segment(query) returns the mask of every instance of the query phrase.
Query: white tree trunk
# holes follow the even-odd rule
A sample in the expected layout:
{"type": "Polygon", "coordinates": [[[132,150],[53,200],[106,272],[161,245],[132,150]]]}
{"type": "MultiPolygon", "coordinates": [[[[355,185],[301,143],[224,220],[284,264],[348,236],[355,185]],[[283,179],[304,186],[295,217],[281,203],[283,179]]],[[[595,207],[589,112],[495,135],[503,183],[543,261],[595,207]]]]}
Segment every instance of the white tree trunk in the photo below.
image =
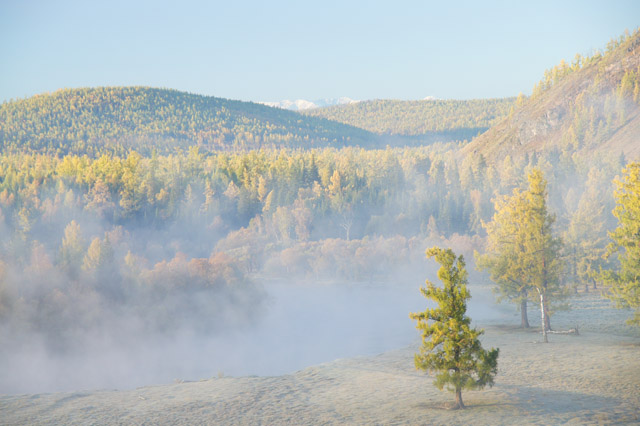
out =
{"type": "Polygon", "coordinates": [[[539,288],[538,290],[540,297],[541,320],[542,331],[543,335],[543,339],[544,343],[548,343],[547,330],[545,326],[545,305],[544,294],[539,288]]]}

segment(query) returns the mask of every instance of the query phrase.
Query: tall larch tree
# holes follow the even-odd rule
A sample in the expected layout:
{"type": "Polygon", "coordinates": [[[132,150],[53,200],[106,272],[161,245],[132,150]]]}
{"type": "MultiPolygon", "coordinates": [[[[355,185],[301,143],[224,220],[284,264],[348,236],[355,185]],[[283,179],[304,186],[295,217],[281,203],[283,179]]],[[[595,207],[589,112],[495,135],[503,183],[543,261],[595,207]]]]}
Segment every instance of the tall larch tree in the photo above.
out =
{"type": "Polygon", "coordinates": [[[520,230],[520,225],[525,221],[526,213],[525,194],[516,188],[512,195],[496,200],[495,207],[495,213],[491,222],[483,224],[487,234],[487,243],[484,255],[475,252],[478,268],[488,270],[491,278],[496,284],[494,291],[500,301],[505,299],[515,302],[519,307],[521,315],[521,328],[529,328],[527,305],[532,286],[528,278],[523,260],[523,249],[526,236],[520,230]]]}
{"type": "Polygon", "coordinates": [[[608,241],[606,229],[606,221],[604,213],[605,207],[603,200],[604,196],[598,187],[593,170],[589,175],[589,182],[579,201],[576,209],[570,216],[567,228],[563,234],[565,246],[565,256],[567,267],[567,278],[574,281],[576,285],[580,284],[584,286],[585,293],[589,291],[590,284],[596,289],[596,279],[599,270],[606,267],[607,261],[603,259],[608,241]]]}
{"type": "Polygon", "coordinates": [[[540,299],[542,330],[544,339],[547,343],[547,331],[551,329],[550,322],[550,313],[551,297],[561,298],[566,295],[566,291],[561,287],[560,277],[563,266],[563,262],[560,255],[562,245],[560,239],[553,236],[552,227],[556,217],[548,212],[546,203],[547,197],[547,183],[539,169],[533,169],[528,176],[529,184],[529,190],[524,193],[527,205],[527,215],[521,229],[525,234],[525,242],[524,251],[528,256],[524,259],[527,272],[532,284],[540,299]]]}
{"type": "Polygon", "coordinates": [[[462,389],[481,389],[488,385],[492,387],[497,370],[497,360],[500,349],[483,350],[479,338],[485,331],[471,328],[471,320],[466,314],[466,303],[471,297],[467,287],[467,273],[463,256],[456,256],[452,250],[434,247],[426,251],[427,258],[434,257],[441,266],[438,272],[438,278],[443,282],[443,288],[437,287],[430,281],[426,280],[426,288],[419,289],[425,297],[438,303],[438,308],[429,308],[422,312],[410,314],[410,318],[417,321],[416,328],[422,332],[422,345],[414,360],[416,368],[436,373],[435,385],[441,390],[446,386],[448,390],[454,391],[456,400],[454,408],[459,409],[465,408],[462,398],[462,389]]]}
{"type": "Polygon", "coordinates": [[[640,325],[640,162],[634,162],[627,165],[623,172],[622,178],[614,181],[617,187],[615,194],[616,206],[613,213],[619,222],[617,227],[610,235],[613,241],[609,249],[610,254],[617,253],[620,264],[618,270],[603,271],[601,275],[604,284],[608,286],[608,295],[616,304],[620,308],[630,308],[635,309],[634,315],[627,323],[640,325]]]}
{"type": "Polygon", "coordinates": [[[528,327],[528,319],[526,314],[527,300],[535,296],[540,302],[543,339],[547,342],[547,332],[550,328],[550,305],[551,299],[567,295],[560,285],[560,272],[563,266],[560,255],[561,243],[559,239],[553,236],[552,229],[555,217],[548,212],[546,203],[547,195],[547,183],[539,169],[533,169],[528,176],[529,188],[525,191],[515,188],[512,195],[496,201],[495,212],[492,222],[484,224],[488,237],[485,253],[481,256],[476,253],[479,268],[488,270],[492,279],[497,285],[495,289],[499,296],[518,302],[521,310],[521,323],[523,327],[528,327]]]}

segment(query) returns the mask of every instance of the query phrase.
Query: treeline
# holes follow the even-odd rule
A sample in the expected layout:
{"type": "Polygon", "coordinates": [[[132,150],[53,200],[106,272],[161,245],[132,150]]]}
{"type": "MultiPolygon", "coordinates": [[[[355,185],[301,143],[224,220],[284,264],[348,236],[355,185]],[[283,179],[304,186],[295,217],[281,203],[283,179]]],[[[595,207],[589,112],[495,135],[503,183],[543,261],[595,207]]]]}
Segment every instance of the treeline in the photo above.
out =
{"type": "MultiPolygon", "coordinates": [[[[591,55],[584,56],[580,54],[576,54],[573,60],[569,63],[562,59],[559,64],[545,71],[544,76],[539,82],[534,85],[532,96],[533,100],[556,85],[571,74],[593,64],[603,64],[602,59],[616,55],[621,55],[625,56],[637,47],[637,30],[633,34],[627,31],[618,38],[610,40],[604,51],[597,50],[591,55]],[[618,49],[621,46],[627,47],[626,51],[618,49]]],[[[596,83],[600,81],[604,75],[606,69],[600,68],[598,71],[598,76],[596,83]]]]}
{"type": "Polygon", "coordinates": [[[122,156],[131,149],[149,155],[153,150],[163,153],[171,153],[180,148],[196,145],[205,150],[243,150],[260,148],[293,147],[304,148],[376,143],[375,136],[365,131],[343,124],[258,104],[197,95],[171,90],[140,87],[102,87],[100,88],[68,89],[0,104],[0,147],[4,151],[24,152],[29,151],[60,155],[72,153],[96,156],[106,152],[122,156]]]}
{"type": "Polygon", "coordinates": [[[85,156],[70,155],[61,157],[33,154],[13,154],[0,156],[0,194],[1,224],[6,234],[4,253],[20,253],[19,246],[35,239],[45,231],[59,242],[64,228],[72,219],[85,216],[107,228],[122,226],[124,230],[146,229],[167,232],[182,226],[180,237],[190,240],[190,229],[208,242],[199,246],[196,238],[189,246],[189,255],[208,255],[215,242],[241,229],[250,229],[283,246],[296,242],[317,241],[329,238],[356,239],[402,235],[408,238],[418,235],[482,235],[482,222],[491,218],[493,211],[492,199],[524,183],[524,171],[536,166],[544,171],[553,189],[550,202],[563,224],[569,224],[575,212],[587,209],[589,203],[602,202],[606,212],[613,209],[611,182],[626,161],[618,156],[601,158],[591,165],[556,152],[513,160],[508,156],[498,165],[489,165],[481,155],[457,159],[450,146],[372,150],[351,148],[302,151],[253,151],[246,153],[202,153],[196,147],[183,154],[144,157],[134,152],[124,157],[104,155],[95,159],[85,156]]]}
{"type": "Polygon", "coordinates": [[[457,100],[423,100],[419,101],[375,100],[304,111],[306,115],[326,118],[330,120],[340,122],[379,134],[409,136],[423,136],[436,132],[455,140],[469,140],[480,132],[484,131],[509,114],[510,110],[515,104],[517,98],[507,98],[503,99],[457,100]]]}
{"type": "Polygon", "coordinates": [[[258,104],[197,95],[171,90],[140,87],[102,87],[79,89],[67,89],[0,104],[0,146],[4,152],[30,152],[57,155],[77,154],[98,157],[103,154],[125,156],[131,149],[147,156],[153,153],[168,154],[197,145],[202,151],[233,151],[257,149],[342,147],[346,146],[377,147],[430,144],[435,142],[469,140],[508,114],[516,98],[460,101],[447,100],[403,101],[379,100],[308,111],[303,114],[258,104]]]}
{"type": "Polygon", "coordinates": [[[595,159],[590,165],[559,152],[513,160],[508,156],[500,165],[489,165],[481,155],[456,158],[454,145],[378,150],[349,148],[302,151],[252,151],[244,153],[206,153],[194,148],[180,154],[143,156],[133,151],[126,156],[106,155],[96,158],[75,155],[9,154],[0,155],[0,318],[5,325],[14,323],[49,335],[54,342],[87,326],[95,325],[119,312],[134,312],[146,319],[141,327],[179,327],[170,318],[187,308],[186,321],[208,318],[204,328],[227,327],[242,323],[252,315],[230,316],[230,312],[259,313],[263,294],[250,277],[266,275],[291,279],[371,281],[385,280],[422,262],[424,246],[435,243],[454,247],[471,259],[473,251],[481,249],[485,232],[482,225],[494,215],[493,199],[524,185],[527,171],[537,166],[549,180],[550,208],[558,216],[557,227],[566,243],[567,274],[563,274],[563,285],[593,285],[591,269],[597,268],[597,258],[608,242],[606,232],[615,226],[611,181],[625,163],[619,156],[595,159]]]}

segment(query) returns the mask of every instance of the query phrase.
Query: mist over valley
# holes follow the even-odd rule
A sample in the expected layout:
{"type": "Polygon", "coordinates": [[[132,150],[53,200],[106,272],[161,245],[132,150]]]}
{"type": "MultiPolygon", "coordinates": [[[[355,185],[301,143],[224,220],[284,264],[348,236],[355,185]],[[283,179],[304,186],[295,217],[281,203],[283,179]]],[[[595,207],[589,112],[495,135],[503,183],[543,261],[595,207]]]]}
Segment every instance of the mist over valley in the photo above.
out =
{"type": "MultiPolygon", "coordinates": [[[[546,72],[531,94],[499,99],[395,101],[341,99],[329,105],[297,112],[261,104],[140,86],[66,89],[0,104],[0,409],[12,423],[84,423],[82,397],[93,403],[85,408],[93,420],[142,422],[152,401],[160,401],[149,421],[234,421],[240,423],[414,423],[424,414],[435,423],[507,424],[543,421],[586,423],[598,417],[604,424],[636,421],[640,378],[637,243],[640,158],[640,34],[637,30],[610,41],[605,49],[564,61],[546,72]],[[474,414],[453,414],[431,384],[431,375],[414,372],[413,355],[422,340],[409,313],[422,312],[437,324],[439,312],[424,280],[448,290],[457,279],[462,297],[470,292],[468,306],[456,299],[444,311],[465,307],[449,321],[462,333],[476,333],[483,347],[500,347],[497,368],[473,373],[481,385],[466,402],[474,414]],[[425,258],[425,249],[440,247],[462,256],[447,276],[446,265],[425,258]]],[[[473,344],[480,361],[495,356],[473,344]]]]}

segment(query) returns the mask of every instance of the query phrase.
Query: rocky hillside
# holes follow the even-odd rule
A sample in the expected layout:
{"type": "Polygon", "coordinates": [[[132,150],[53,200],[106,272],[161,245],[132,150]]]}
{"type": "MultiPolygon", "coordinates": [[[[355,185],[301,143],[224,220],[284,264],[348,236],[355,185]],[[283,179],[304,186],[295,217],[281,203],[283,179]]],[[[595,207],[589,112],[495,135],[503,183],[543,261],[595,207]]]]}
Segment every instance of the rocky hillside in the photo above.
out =
{"type": "Polygon", "coordinates": [[[515,110],[509,116],[475,139],[463,149],[464,153],[480,153],[490,161],[498,161],[508,155],[516,157],[535,152],[575,152],[581,155],[592,155],[596,152],[615,154],[623,153],[627,159],[640,159],[640,31],[610,42],[604,52],[597,52],[591,57],[576,56],[571,63],[563,62],[545,73],[544,78],[535,87],[530,99],[520,99],[515,110]]]}

